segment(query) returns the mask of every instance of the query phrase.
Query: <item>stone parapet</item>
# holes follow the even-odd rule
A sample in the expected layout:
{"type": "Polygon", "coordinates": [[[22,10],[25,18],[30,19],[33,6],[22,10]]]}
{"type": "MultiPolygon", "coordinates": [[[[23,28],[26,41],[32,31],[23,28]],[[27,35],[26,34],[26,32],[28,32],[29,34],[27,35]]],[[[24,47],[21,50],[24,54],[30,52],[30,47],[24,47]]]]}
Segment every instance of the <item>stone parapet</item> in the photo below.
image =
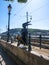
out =
{"type": "Polygon", "coordinates": [[[29,52],[25,49],[20,48],[12,45],[2,40],[0,40],[0,45],[2,45],[4,50],[15,60],[17,64],[22,65],[49,65],[49,57],[41,56],[41,55],[37,53],[32,51],[30,52],[29,52]]]}

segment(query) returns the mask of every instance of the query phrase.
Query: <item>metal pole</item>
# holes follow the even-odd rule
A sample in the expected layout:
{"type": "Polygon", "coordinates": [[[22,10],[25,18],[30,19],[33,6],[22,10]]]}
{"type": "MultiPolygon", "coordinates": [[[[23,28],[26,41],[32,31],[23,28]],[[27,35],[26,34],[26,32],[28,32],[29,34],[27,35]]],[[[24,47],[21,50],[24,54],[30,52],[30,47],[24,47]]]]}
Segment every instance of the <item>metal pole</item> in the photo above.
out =
{"type": "MultiPolygon", "coordinates": [[[[26,13],[27,23],[28,21],[28,12],[26,12],[26,13]]],[[[28,44],[28,33],[27,35],[27,46],[28,44]]],[[[28,24],[27,26],[27,32],[28,30],[28,24]]]]}
{"type": "MultiPolygon", "coordinates": [[[[26,12],[27,21],[28,23],[28,12],[26,12]]],[[[27,28],[28,30],[28,25],[27,28]]]]}
{"type": "Polygon", "coordinates": [[[10,34],[9,32],[10,28],[10,12],[9,10],[8,17],[8,29],[7,38],[7,42],[9,42],[9,38],[10,34]]]}

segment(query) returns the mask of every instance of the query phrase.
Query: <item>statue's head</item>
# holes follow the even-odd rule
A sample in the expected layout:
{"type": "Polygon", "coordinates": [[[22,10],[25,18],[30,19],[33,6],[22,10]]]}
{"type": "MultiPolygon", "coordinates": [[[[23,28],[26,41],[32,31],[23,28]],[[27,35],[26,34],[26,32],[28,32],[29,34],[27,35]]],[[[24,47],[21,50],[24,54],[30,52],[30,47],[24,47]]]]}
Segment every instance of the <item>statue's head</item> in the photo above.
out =
{"type": "Polygon", "coordinates": [[[31,22],[27,22],[22,24],[23,28],[27,28],[25,27],[32,24],[28,24],[31,22]]]}

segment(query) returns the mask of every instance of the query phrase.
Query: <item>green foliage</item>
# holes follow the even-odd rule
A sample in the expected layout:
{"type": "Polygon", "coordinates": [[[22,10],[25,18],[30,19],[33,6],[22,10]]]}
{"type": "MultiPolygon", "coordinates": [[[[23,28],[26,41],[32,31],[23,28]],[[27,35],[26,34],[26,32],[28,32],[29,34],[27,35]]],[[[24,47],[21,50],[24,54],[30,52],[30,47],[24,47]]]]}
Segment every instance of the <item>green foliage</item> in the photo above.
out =
{"type": "Polygon", "coordinates": [[[13,0],[3,0],[6,1],[15,1],[13,0]]]}
{"type": "MultiPolygon", "coordinates": [[[[26,3],[28,1],[26,0],[16,0],[21,3],[26,3]]],[[[11,2],[15,0],[3,0],[6,1],[11,1],[11,2]]]]}
{"type": "Polygon", "coordinates": [[[21,3],[26,3],[28,1],[26,0],[16,0],[21,3]]]}
{"type": "MultiPolygon", "coordinates": [[[[28,29],[28,32],[31,33],[32,36],[35,32],[35,34],[38,32],[45,33],[49,32],[49,30],[45,30],[35,29],[28,29]]],[[[10,31],[10,35],[16,34],[14,35],[18,34],[19,31],[20,33],[22,28],[17,28],[13,29],[10,29],[9,33],[10,31]]],[[[5,32],[3,32],[2,35],[7,35],[7,31],[5,32]]]]}

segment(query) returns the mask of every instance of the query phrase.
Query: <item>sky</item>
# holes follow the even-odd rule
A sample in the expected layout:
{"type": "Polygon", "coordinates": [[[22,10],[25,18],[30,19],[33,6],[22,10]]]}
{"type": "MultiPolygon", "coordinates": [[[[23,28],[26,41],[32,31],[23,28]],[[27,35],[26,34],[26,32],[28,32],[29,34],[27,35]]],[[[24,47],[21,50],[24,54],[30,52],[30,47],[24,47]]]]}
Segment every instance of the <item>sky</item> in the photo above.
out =
{"type": "Polygon", "coordinates": [[[22,24],[26,22],[27,22],[27,19],[26,12],[28,12],[28,20],[29,22],[31,17],[32,17],[32,19],[30,23],[33,24],[28,26],[28,27],[34,29],[40,29],[45,30],[49,30],[49,0],[29,0],[25,3],[18,3],[17,0],[12,1],[14,2],[3,1],[5,0],[0,0],[0,33],[7,31],[8,19],[8,6],[10,3],[12,7],[11,11],[10,22],[10,29],[18,28],[22,28],[22,24]]]}

